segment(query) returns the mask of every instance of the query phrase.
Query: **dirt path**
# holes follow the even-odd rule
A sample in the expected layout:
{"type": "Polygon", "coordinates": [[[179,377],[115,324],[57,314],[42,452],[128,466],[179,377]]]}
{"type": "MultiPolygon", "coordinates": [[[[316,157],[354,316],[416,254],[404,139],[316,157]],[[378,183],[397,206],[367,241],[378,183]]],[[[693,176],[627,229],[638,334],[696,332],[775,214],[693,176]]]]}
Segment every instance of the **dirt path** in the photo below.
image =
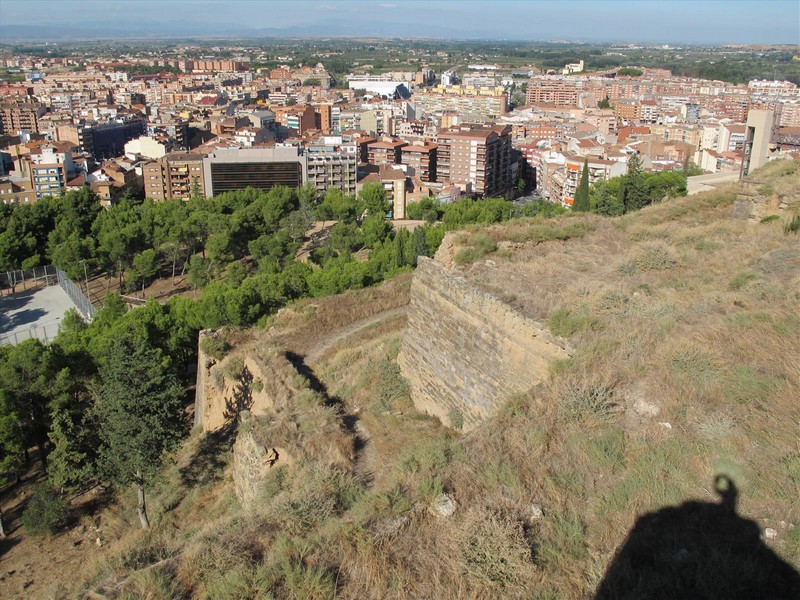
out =
{"type": "MultiPolygon", "coordinates": [[[[379,313],[340,328],[325,336],[318,339],[309,349],[305,356],[303,361],[307,368],[313,372],[316,364],[327,351],[349,337],[380,323],[405,315],[408,307],[403,306],[379,313]]],[[[350,424],[357,437],[358,450],[355,467],[356,474],[365,482],[368,487],[372,486],[375,472],[377,468],[377,452],[372,440],[372,434],[359,416],[357,412],[350,412],[348,407],[343,407],[347,412],[345,418],[350,424]]]]}
{"type": "Polygon", "coordinates": [[[408,307],[404,306],[396,308],[376,314],[334,331],[330,334],[320,338],[311,346],[305,356],[305,362],[310,365],[317,362],[324,354],[328,350],[340,342],[357,333],[374,325],[406,314],[408,307]]]}

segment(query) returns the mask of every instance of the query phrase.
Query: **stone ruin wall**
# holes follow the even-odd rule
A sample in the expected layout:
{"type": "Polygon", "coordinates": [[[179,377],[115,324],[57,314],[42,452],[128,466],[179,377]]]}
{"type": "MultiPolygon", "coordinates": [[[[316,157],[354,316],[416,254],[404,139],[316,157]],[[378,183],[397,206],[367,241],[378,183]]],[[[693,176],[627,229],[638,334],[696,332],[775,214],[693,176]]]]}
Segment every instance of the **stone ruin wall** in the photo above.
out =
{"type": "Polygon", "coordinates": [[[447,269],[437,261],[421,257],[412,282],[407,328],[398,360],[403,374],[409,380],[413,402],[417,409],[437,417],[446,425],[457,427],[462,420],[462,430],[468,431],[490,417],[513,395],[526,392],[545,379],[551,360],[569,358],[563,341],[554,337],[540,324],[530,319],[485,291],[473,286],[455,270],[447,269]]]}

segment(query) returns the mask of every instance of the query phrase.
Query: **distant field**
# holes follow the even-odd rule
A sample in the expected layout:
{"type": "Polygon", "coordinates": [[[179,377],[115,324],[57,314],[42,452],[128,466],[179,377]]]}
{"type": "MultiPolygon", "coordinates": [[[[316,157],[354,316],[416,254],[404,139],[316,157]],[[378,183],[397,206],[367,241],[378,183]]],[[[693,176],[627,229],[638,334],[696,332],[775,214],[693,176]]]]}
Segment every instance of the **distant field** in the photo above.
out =
{"type": "Polygon", "coordinates": [[[38,290],[31,290],[10,295],[0,298],[0,345],[15,344],[34,337],[46,342],[52,340],[56,335],[62,319],[67,310],[76,307],[61,287],[56,285],[52,285],[38,290]]]}

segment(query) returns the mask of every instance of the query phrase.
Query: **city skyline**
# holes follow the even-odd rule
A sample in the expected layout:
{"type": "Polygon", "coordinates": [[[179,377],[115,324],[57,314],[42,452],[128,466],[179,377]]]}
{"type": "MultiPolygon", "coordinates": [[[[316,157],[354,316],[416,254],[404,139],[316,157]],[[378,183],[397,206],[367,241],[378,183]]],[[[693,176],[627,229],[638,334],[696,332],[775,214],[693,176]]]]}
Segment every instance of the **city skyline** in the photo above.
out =
{"type": "Polygon", "coordinates": [[[515,1],[475,2],[396,0],[373,2],[350,0],[255,1],[233,0],[223,3],[205,0],[144,1],[133,5],[126,2],[82,2],[79,17],[71,4],[46,0],[0,0],[0,39],[105,39],[119,37],[332,37],[341,36],[560,41],[665,43],[669,44],[800,44],[800,2],[780,0],[757,2],[689,2],[681,0],[668,3],[630,0],[606,2],[575,0],[568,2],[515,1]]]}

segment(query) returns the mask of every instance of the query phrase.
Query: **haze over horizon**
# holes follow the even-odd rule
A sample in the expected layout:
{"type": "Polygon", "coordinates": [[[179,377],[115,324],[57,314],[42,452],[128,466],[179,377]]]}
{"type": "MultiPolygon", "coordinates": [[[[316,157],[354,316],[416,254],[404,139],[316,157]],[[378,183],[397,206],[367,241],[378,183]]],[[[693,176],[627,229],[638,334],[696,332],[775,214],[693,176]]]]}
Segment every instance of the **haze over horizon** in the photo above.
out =
{"type": "Polygon", "coordinates": [[[800,44],[800,2],[793,0],[764,0],[759,2],[674,0],[670,2],[571,0],[567,2],[500,0],[494,2],[437,0],[393,0],[373,2],[366,0],[277,0],[266,2],[232,0],[225,2],[210,0],[144,0],[134,4],[115,0],[87,0],[79,4],[82,10],[77,14],[73,4],[55,0],[0,0],[0,41],[174,37],[311,37],[370,36],[423,38],[595,42],[629,42],[675,44],[800,44]]]}

